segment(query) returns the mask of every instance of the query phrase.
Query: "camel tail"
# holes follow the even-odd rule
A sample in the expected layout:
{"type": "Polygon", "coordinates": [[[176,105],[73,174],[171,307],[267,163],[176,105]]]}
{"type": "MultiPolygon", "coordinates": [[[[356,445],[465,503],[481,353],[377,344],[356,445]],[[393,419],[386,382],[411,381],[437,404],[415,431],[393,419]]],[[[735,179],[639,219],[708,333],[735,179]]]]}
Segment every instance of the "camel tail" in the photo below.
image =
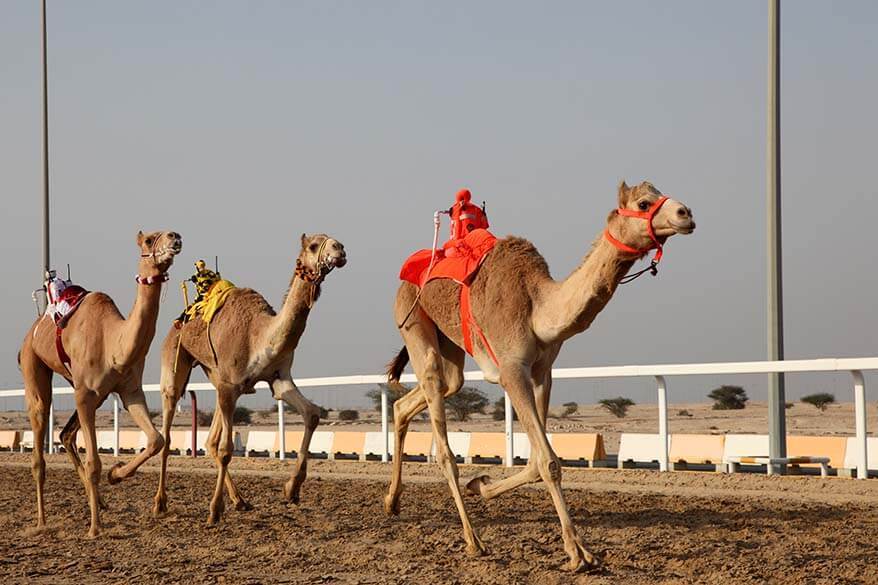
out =
{"type": "Polygon", "coordinates": [[[398,383],[405,367],[409,361],[409,354],[406,346],[403,346],[402,348],[392,361],[387,364],[386,371],[389,382],[394,382],[398,383]]]}

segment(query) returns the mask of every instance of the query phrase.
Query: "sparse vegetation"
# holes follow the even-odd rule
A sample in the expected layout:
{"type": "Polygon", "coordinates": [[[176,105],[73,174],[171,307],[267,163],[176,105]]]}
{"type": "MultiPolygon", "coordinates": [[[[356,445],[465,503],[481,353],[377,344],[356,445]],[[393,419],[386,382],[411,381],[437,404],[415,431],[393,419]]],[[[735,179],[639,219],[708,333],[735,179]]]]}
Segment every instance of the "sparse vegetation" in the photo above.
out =
{"type": "Polygon", "coordinates": [[[825,411],[828,405],[835,403],[835,398],[833,394],[827,393],[817,393],[801,397],[801,402],[812,405],[820,411],[825,411]]]}
{"type": "Polygon", "coordinates": [[[393,418],[393,406],[396,401],[407,393],[410,389],[402,384],[396,383],[389,383],[387,384],[379,384],[378,387],[367,392],[366,395],[372,401],[376,411],[381,412],[381,401],[382,389],[385,388],[388,390],[388,416],[391,421],[393,418]]]}
{"type": "MultiPolygon", "coordinates": [[[[500,421],[505,419],[505,400],[503,396],[502,396],[493,403],[492,418],[496,421],[500,421]]],[[[514,409],[512,414],[514,422],[518,420],[517,414],[514,409]]]]}
{"type": "Polygon", "coordinates": [[[202,427],[203,426],[210,426],[212,422],[213,414],[200,410],[198,410],[196,415],[197,421],[198,426],[202,427]]]}
{"type": "Polygon", "coordinates": [[[687,417],[691,417],[694,415],[685,409],[682,409],[678,411],[677,416],[687,417]]]}
{"type": "Polygon", "coordinates": [[[738,386],[724,385],[711,391],[707,396],[714,401],[713,410],[737,410],[745,408],[748,398],[745,390],[738,386]]]}
{"type": "MultiPolygon", "coordinates": [[[[328,419],[329,413],[332,409],[327,409],[319,405],[317,405],[319,409],[319,418],[322,420],[328,419]]],[[[300,414],[297,410],[290,405],[284,401],[284,412],[291,414],[300,414]]]]}
{"type": "Polygon", "coordinates": [[[785,405],[785,409],[789,409],[793,407],[794,405],[794,403],[790,402],[786,402],[785,405]]]}
{"type": "Polygon", "coordinates": [[[574,415],[578,410],[578,404],[572,401],[562,404],[563,409],[561,415],[562,417],[566,417],[574,415]]]}
{"type": "Polygon", "coordinates": [[[599,401],[600,405],[618,418],[624,418],[627,414],[629,407],[635,404],[630,398],[618,397],[611,399],[603,399],[599,401]]]}
{"type": "Polygon", "coordinates": [[[349,409],[347,409],[338,411],[338,419],[342,421],[354,421],[359,419],[359,415],[358,411],[349,409]]]}
{"type": "Polygon", "coordinates": [[[458,421],[465,421],[469,419],[470,415],[478,413],[482,414],[490,402],[483,392],[475,388],[469,387],[463,387],[455,394],[445,399],[446,410],[458,421]]]}
{"type": "Polygon", "coordinates": [[[233,415],[232,420],[233,424],[242,424],[246,425],[251,423],[252,414],[252,410],[244,406],[236,406],[233,415]]]}

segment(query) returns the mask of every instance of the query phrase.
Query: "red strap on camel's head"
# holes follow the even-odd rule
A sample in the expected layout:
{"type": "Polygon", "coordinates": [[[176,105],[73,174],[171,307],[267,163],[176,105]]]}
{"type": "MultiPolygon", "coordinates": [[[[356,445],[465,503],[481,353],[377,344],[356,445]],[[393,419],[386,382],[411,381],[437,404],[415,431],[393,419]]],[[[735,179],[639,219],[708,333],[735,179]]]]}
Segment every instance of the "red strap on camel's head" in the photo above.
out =
{"type": "Polygon", "coordinates": [[[651,263],[656,264],[661,260],[663,252],[663,247],[655,235],[653,225],[653,220],[655,216],[664,204],[669,198],[666,196],[661,196],[645,211],[639,211],[631,210],[620,207],[615,211],[620,215],[627,217],[633,217],[643,219],[647,221],[647,228],[648,234],[653,243],[648,247],[641,249],[634,248],[625,244],[612,236],[607,228],[604,233],[605,238],[612,244],[620,250],[633,254],[644,254],[655,247],[657,251],[651,263]]]}

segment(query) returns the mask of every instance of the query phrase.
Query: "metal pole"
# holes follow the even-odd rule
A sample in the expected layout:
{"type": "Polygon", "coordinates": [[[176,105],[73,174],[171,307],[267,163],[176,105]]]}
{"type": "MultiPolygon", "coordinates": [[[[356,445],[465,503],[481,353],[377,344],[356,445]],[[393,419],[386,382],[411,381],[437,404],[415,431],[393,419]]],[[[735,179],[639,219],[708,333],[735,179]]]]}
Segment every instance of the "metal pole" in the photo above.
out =
{"type": "MultiPolygon", "coordinates": [[[[383,438],[381,461],[386,463],[389,459],[389,440],[388,417],[388,388],[386,384],[381,386],[381,430],[383,438]]],[[[401,453],[396,456],[402,457],[401,453]]]]}
{"type": "Polygon", "coordinates": [[[284,409],[284,400],[278,400],[278,436],[279,454],[278,456],[280,460],[285,460],[285,432],[284,409]]]}
{"type": "Polygon", "coordinates": [[[663,376],[655,376],[658,394],[659,426],[659,433],[661,445],[659,465],[661,471],[668,471],[669,467],[669,444],[668,427],[667,398],[666,383],[663,376]]]}
{"type": "MultiPolygon", "coordinates": [[[[780,0],[769,0],[769,57],[767,123],[767,281],[768,353],[767,360],[784,360],[783,325],[781,200],[780,100],[780,0]]],[[[770,453],[770,458],[781,458],[786,456],[785,396],[784,375],[779,373],[769,374],[768,385],[770,453]]],[[[778,472],[785,472],[785,466],[779,466],[778,472]]]]}
{"type": "Polygon", "coordinates": [[[864,378],[861,371],[855,370],[851,372],[854,380],[855,413],[856,425],[856,442],[859,452],[857,458],[857,479],[868,479],[867,436],[867,416],[865,396],[865,385],[864,378]]]}
{"type": "Polygon", "coordinates": [[[120,433],[119,426],[119,396],[114,394],[113,399],[113,417],[114,439],[114,456],[118,457],[120,453],[119,444],[120,433]]]}
{"type": "Polygon", "coordinates": [[[192,406],[191,436],[191,457],[193,458],[197,457],[197,442],[198,422],[197,415],[198,411],[197,404],[197,397],[194,391],[190,390],[189,393],[192,406]]]}
{"type": "Polygon", "coordinates": [[[45,276],[50,268],[50,244],[49,221],[49,158],[48,135],[48,95],[47,72],[47,43],[46,20],[46,0],[42,0],[41,6],[42,42],[42,70],[43,92],[43,217],[43,267],[40,282],[45,281],[45,276]]]}
{"type": "Polygon", "coordinates": [[[505,434],[506,448],[505,467],[514,467],[514,446],[513,423],[513,409],[509,395],[504,392],[505,434]]]}
{"type": "Polygon", "coordinates": [[[46,450],[46,452],[50,454],[54,453],[54,405],[52,404],[49,409],[48,432],[46,450]]]}

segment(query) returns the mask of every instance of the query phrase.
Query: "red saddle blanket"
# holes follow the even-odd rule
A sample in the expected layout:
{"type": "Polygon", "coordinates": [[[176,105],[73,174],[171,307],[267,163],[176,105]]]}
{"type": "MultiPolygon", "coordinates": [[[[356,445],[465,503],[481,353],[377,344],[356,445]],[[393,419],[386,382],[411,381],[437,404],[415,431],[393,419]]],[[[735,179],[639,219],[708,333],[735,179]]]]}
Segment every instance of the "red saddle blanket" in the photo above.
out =
{"type": "Polygon", "coordinates": [[[64,348],[62,338],[62,331],[83,300],[89,292],[81,286],[73,285],[64,289],[61,294],[58,302],[64,301],[69,307],[65,313],[57,317],[56,323],[56,335],[55,339],[57,355],[69,373],[72,373],[71,366],[72,368],[71,359],[64,348]]]}
{"type": "Polygon", "coordinates": [[[497,238],[486,229],[476,229],[462,238],[448,241],[441,249],[436,250],[436,256],[432,269],[429,268],[433,251],[429,249],[420,250],[411,255],[404,263],[400,272],[400,279],[404,280],[421,287],[430,280],[437,278],[450,278],[461,284],[468,284],[486,256],[497,242],[497,238]]]}

